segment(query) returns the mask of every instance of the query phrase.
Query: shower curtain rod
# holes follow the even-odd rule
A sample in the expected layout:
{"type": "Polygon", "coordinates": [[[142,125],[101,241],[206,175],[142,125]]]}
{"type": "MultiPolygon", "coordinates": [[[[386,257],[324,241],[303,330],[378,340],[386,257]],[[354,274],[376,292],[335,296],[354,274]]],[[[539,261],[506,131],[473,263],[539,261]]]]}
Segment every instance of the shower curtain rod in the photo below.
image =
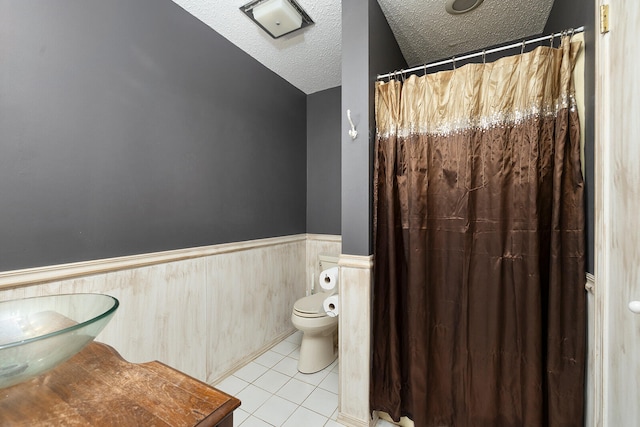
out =
{"type": "Polygon", "coordinates": [[[376,80],[378,80],[419,70],[430,68],[455,62],[485,55],[518,47],[524,47],[525,45],[551,39],[565,35],[579,33],[584,31],[584,25],[575,29],[571,29],[556,33],[528,40],[524,40],[520,42],[487,50],[484,50],[458,57],[454,56],[452,58],[410,68],[409,69],[391,72],[386,74],[378,75],[376,80]]]}

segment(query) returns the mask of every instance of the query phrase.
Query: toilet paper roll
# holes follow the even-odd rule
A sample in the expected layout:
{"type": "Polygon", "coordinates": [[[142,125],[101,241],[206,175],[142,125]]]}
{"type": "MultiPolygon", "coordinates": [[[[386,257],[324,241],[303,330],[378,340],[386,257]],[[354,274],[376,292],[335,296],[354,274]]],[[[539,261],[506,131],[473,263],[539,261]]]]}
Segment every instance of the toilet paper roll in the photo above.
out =
{"type": "Polygon", "coordinates": [[[337,290],[338,279],[339,273],[338,267],[334,267],[328,269],[321,272],[319,278],[319,283],[322,289],[328,291],[337,290]]]}
{"type": "Polygon", "coordinates": [[[324,300],[323,305],[326,314],[331,317],[337,317],[339,314],[339,295],[332,295],[324,300]]]}

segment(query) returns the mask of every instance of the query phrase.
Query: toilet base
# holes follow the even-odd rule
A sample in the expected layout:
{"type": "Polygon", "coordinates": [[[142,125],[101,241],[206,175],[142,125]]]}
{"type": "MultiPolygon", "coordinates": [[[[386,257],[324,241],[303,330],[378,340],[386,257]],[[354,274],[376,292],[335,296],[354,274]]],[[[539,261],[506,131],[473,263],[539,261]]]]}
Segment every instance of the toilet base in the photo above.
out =
{"type": "Polygon", "coordinates": [[[300,354],[298,364],[298,371],[302,373],[309,374],[320,371],[330,365],[337,357],[337,352],[334,347],[334,339],[337,328],[330,333],[326,334],[304,334],[301,343],[300,354]]]}

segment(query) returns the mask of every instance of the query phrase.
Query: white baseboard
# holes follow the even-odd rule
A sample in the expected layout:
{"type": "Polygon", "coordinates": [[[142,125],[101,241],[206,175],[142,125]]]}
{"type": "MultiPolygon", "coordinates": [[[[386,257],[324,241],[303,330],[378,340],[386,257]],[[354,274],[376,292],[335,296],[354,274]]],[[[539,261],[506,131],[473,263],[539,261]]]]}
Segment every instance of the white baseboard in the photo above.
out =
{"type": "Polygon", "coordinates": [[[361,420],[339,412],[338,414],[337,421],[341,424],[345,426],[352,427],[373,427],[377,421],[377,418],[366,421],[361,420]]]}
{"type": "Polygon", "coordinates": [[[236,371],[266,352],[296,331],[297,329],[293,328],[281,334],[257,350],[238,361],[227,370],[212,380],[207,381],[208,384],[214,386],[233,374],[236,371]]]}

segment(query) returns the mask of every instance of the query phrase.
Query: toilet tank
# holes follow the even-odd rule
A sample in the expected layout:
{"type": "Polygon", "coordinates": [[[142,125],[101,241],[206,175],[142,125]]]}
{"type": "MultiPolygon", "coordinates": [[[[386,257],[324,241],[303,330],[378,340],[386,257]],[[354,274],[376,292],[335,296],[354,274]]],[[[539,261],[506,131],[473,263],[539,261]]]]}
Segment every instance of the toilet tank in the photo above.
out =
{"type": "Polygon", "coordinates": [[[320,271],[323,271],[338,266],[338,262],[339,256],[335,255],[325,254],[319,254],[319,259],[320,271]]]}

